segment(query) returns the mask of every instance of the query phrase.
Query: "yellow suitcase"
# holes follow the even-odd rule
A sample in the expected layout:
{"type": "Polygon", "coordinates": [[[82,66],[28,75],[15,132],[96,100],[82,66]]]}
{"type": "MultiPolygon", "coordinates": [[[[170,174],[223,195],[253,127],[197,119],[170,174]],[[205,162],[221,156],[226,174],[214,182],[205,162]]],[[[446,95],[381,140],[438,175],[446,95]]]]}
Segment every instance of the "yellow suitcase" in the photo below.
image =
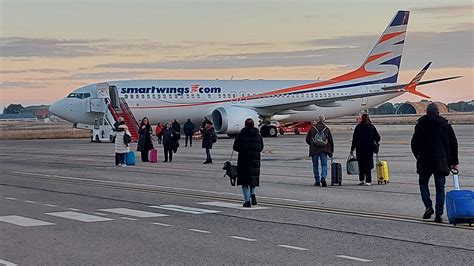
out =
{"type": "Polygon", "coordinates": [[[387,161],[382,161],[378,159],[378,155],[377,158],[376,163],[377,177],[378,184],[388,184],[390,179],[389,172],[388,164],[387,161]]]}

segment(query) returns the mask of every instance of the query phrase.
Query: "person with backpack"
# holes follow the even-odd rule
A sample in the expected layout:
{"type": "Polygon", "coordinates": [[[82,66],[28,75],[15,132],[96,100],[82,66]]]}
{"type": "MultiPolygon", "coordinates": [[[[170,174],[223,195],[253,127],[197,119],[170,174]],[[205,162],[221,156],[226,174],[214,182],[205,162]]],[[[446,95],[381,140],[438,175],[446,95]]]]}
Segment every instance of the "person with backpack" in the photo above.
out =
{"type": "Polygon", "coordinates": [[[312,159],[313,171],[315,181],[314,186],[318,186],[327,187],[326,177],[327,175],[327,160],[328,156],[332,158],[334,151],[334,144],[332,135],[330,130],[324,123],[326,117],[322,114],[318,116],[318,120],[312,122],[313,125],[306,135],[306,142],[309,146],[309,155],[312,159]],[[319,172],[319,160],[321,163],[321,175],[319,172]]]}
{"type": "Polygon", "coordinates": [[[131,141],[131,135],[124,121],[120,121],[117,126],[115,132],[116,130],[116,135],[114,148],[116,155],[117,158],[118,156],[118,166],[126,167],[127,166],[126,161],[126,154],[130,152],[130,149],[129,144],[131,141]]]}
{"type": "Polygon", "coordinates": [[[150,150],[154,149],[153,143],[151,138],[153,133],[153,130],[151,126],[147,117],[144,117],[141,121],[138,133],[139,133],[139,137],[137,147],[137,151],[141,151],[141,158],[142,162],[148,162],[149,160],[148,155],[150,150]]]}
{"type": "Polygon", "coordinates": [[[244,202],[243,207],[247,208],[257,204],[256,195],[256,187],[259,186],[259,181],[261,161],[261,153],[264,147],[263,139],[258,129],[254,127],[254,120],[248,117],[245,121],[245,126],[236,137],[233,146],[234,151],[238,152],[237,171],[237,185],[241,185],[244,198],[244,202]]]}
{"type": "Polygon", "coordinates": [[[172,162],[173,154],[173,148],[175,144],[175,138],[174,134],[175,134],[174,130],[172,128],[172,124],[169,122],[167,122],[162,130],[163,142],[162,140],[164,151],[164,161],[162,162],[172,162]]]}
{"type": "Polygon", "coordinates": [[[373,154],[378,151],[379,141],[380,143],[381,138],[375,127],[371,122],[368,114],[364,114],[361,116],[361,120],[354,130],[350,154],[352,155],[354,150],[356,150],[356,156],[358,164],[359,170],[359,178],[360,182],[359,185],[363,185],[370,186],[372,178],[371,175],[371,171],[374,167],[374,163],[373,154]]]}
{"type": "Polygon", "coordinates": [[[189,146],[188,145],[188,138],[189,140],[190,147],[192,147],[192,141],[193,141],[192,137],[194,133],[195,129],[195,125],[192,123],[190,119],[189,118],[185,124],[184,123],[183,129],[185,136],[185,147],[189,146]]]}
{"type": "Polygon", "coordinates": [[[205,164],[210,164],[212,163],[212,159],[210,151],[211,150],[213,145],[217,140],[217,136],[213,127],[213,123],[210,121],[206,121],[204,128],[201,128],[202,140],[202,148],[206,149],[206,161],[202,163],[205,164]]]}

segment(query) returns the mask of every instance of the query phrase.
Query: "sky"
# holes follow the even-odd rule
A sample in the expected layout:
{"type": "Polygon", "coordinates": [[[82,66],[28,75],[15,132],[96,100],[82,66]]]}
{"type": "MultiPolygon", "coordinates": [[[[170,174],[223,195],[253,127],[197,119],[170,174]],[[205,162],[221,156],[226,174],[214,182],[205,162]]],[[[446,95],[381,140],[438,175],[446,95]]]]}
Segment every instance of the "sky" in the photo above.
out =
{"type": "MultiPolygon", "coordinates": [[[[34,104],[50,104],[65,96],[71,91],[84,85],[111,80],[136,79],[252,79],[328,79],[354,69],[360,65],[397,10],[411,10],[398,82],[407,82],[429,61],[434,62],[423,79],[462,75],[460,79],[422,86],[417,88],[438,101],[449,102],[474,100],[474,6],[472,1],[450,0],[396,0],[296,0],[292,1],[226,0],[171,0],[167,1],[137,0],[0,0],[0,108],[12,103],[20,103],[26,106],[34,104]]],[[[391,102],[422,100],[417,96],[404,94],[391,102]]]]}

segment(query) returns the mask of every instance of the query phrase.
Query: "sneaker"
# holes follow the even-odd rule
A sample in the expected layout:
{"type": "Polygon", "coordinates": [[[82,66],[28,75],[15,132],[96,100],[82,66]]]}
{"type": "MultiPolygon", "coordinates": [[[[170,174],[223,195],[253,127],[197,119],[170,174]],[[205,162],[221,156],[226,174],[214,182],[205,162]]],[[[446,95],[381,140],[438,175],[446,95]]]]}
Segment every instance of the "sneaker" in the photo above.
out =
{"type": "Polygon", "coordinates": [[[430,208],[426,208],[425,213],[423,215],[423,219],[430,219],[431,217],[434,213],[434,211],[432,207],[428,207],[430,208]]]}
{"type": "Polygon", "coordinates": [[[365,185],[365,181],[361,181],[358,185],[365,185]]]}
{"type": "Polygon", "coordinates": [[[327,184],[325,180],[323,180],[321,181],[322,187],[327,187],[327,184]]]}
{"type": "Polygon", "coordinates": [[[366,182],[365,184],[364,182],[364,186],[371,186],[371,183],[370,182],[366,182]]]}
{"type": "Polygon", "coordinates": [[[245,202],[243,205],[243,207],[250,208],[251,206],[250,200],[249,202],[245,202]]]}
{"type": "Polygon", "coordinates": [[[203,161],[203,164],[209,164],[209,161],[207,159],[204,163],[203,161]]]}
{"type": "Polygon", "coordinates": [[[434,221],[436,223],[442,223],[443,221],[442,217],[440,215],[436,215],[434,221]]]}
{"type": "Polygon", "coordinates": [[[319,186],[317,187],[321,186],[320,181],[319,183],[318,181],[314,183],[314,186],[319,186]]]}
{"type": "Polygon", "coordinates": [[[123,167],[127,167],[127,165],[125,164],[120,165],[123,167]]]}
{"type": "Polygon", "coordinates": [[[257,205],[257,202],[255,194],[251,194],[251,205],[257,205]]]}

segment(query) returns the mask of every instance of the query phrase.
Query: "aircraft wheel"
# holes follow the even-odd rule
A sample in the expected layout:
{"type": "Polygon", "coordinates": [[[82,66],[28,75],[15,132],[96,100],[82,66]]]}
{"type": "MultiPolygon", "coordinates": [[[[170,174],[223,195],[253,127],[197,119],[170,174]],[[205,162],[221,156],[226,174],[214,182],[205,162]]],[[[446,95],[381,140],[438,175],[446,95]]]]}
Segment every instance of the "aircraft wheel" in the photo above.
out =
{"type": "Polygon", "coordinates": [[[278,131],[276,127],[274,126],[268,126],[267,128],[268,136],[271,137],[277,137],[278,133],[278,131]]]}
{"type": "Polygon", "coordinates": [[[265,125],[260,128],[260,133],[262,136],[263,137],[268,137],[269,135],[269,127],[265,125]]]}

